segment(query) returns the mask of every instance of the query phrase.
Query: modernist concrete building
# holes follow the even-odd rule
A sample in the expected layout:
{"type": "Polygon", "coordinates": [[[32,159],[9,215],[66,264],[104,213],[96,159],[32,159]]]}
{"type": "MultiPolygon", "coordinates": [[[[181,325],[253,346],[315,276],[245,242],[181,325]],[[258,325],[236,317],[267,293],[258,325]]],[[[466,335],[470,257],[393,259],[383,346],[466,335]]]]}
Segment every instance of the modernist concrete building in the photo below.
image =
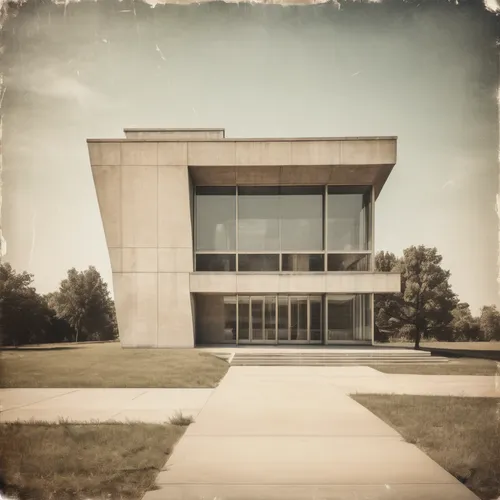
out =
{"type": "Polygon", "coordinates": [[[113,284],[122,346],[167,347],[191,347],[204,344],[300,344],[373,343],[373,294],[400,291],[400,275],[374,272],[374,204],[396,161],[396,137],[272,139],[226,139],[223,129],[175,130],[126,129],[124,139],[88,139],[88,144],[93,176],[113,273],[113,284]]]}

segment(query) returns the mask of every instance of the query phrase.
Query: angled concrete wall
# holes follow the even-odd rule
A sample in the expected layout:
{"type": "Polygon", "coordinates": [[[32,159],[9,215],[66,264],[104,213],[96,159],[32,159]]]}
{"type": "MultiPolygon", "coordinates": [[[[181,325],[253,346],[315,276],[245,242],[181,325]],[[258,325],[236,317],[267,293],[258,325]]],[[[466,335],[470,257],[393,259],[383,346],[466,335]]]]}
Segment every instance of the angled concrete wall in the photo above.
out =
{"type": "Polygon", "coordinates": [[[141,143],[97,142],[88,144],[94,181],[113,273],[113,283],[120,339],[123,346],[153,347],[192,347],[194,343],[193,316],[189,283],[189,275],[193,270],[191,206],[186,142],[165,143],[149,142],[141,143]]]}

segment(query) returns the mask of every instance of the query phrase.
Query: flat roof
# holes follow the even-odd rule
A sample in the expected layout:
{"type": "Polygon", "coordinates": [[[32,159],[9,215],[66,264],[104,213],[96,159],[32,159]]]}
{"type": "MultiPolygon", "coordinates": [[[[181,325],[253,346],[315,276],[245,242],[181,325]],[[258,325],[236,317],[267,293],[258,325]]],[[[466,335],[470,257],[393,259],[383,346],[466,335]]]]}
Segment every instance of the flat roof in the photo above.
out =
{"type": "MultiPolygon", "coordinates": [[[[367,141],[390,140],[397,140],[399,136],[350,136],[348,137],[311,137],[289,138],[199,138],[176,138],[172,139],[164,138],[112,138],[106,139],[88,138],[86,143],[97,143],[101,142],[112,143],[151,142],[284,142],[317,141],[367,141]]],[[[126,129],[124,130],[137,132],[147,130],[145,129],[126,129]]],[[[193,129],[172,129],[172,131],[193,131],[193,129]]],[[[162,132],[167,129],[152,129],[148,131],[162,132]]],[[[209,131],[210,129],[198,129],[198,131],[209,131]]],[[[223,129],[211,129],[213,131],[218,131],[223,129]]]]}

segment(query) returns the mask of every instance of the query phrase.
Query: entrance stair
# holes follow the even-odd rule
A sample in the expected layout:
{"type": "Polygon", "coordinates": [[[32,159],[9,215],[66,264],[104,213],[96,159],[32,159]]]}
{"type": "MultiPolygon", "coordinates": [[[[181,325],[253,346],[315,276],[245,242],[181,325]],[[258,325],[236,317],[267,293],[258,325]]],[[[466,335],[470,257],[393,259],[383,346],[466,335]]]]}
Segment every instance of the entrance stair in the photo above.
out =
{"type": "Polygon", "coordinates": [[[430,352],[401,349],[379,350],[375,349],[355,350],[337,350],[333,349],[328,351],[293,351],[293,350],[278,352],[263,349],[262,351],[247,352],[236,350],[228,360],[232,366],[359,366],[393,364],[435,364],[448,362],[448,358],[439,356],[432,356],[430,352]]]}

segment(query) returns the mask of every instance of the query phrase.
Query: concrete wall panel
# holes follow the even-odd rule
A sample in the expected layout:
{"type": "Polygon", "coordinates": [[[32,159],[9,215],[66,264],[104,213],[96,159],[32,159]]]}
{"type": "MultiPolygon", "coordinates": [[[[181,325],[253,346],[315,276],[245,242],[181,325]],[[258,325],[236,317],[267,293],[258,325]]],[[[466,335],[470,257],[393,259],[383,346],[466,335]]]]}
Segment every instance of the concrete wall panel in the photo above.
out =
{"type": "Polygon", "coordinates": [[[108,166],[121,165],[121,150],[120,143],[113,143],[91,142],[88,145],[90,159],[91,165],[108,166]]]}
{"type": "Polygon", "coordinates": [[[154,142],[123,142],[121,145],[121,164],[129,166],[156,166],[158,163],[158,143],[154,142]]]}
{"type": "Polygon", "coordinates": [[[192,142],[188,144],[188,165],[193,166],[234,166],[236,162],[236,146],[234,142],[192,142]]]}
{"type": "Polygon", "coordinates": [[[396,163],[396,140],[358,140],[356,141],[341,141],[341,164],[348,165],[390,164],[396,163]]]}
{"type": "Polygon", "coordinates": [[[104,229],[106,241],[108,247],[120,247],[122,244],[121,203],[121,167],[117,166],[92,166],[92,173],[102,221],[104,229]]]}
{"type": "Polygon", "coordinates": [[[158,273],[159,282],[158,293],[158,309],[159,313],[158,322],[158,347],[194,347],[194,329],[189,279],[190,279],[189,273],[158,273]]]}
{"type": "Polygon", "coordinates": [[[399,291],[400,285],[400,275],[391,273],[315,273],[293,274],[265,273],[251,274],[223,273],[206,273],[198,272],[190,275],[190,288],[192,293],[223,293],[227,294],[238,293],[248,294],[253,293],[323,293],[382,293],[399,291]]]}
{"type": "Polygon", "coordinates": [[[236,183],[239,185],[276,185],[280,184],[281,167],[277,166],[266,167],[258,166],[241,166],[236,169],[236,183]]]}
{"type": "Polygon", "coordinates": [[[120,339],[122,346],[157,347],[158,303],[158,275],[154,273],[113,273],[113,284],[120,339]]]}
{"type": "Polygon", "coordinates": [[[233,294],[237,292],[236,281],[236,273],[202,273],[199,272],[190,274],[190,288],[191,292],[206,293],[222,293],[233,294]]]}
{"type": "Polygon", "coordinates": [[[111,268],[113,273],[118,273],[122,271],[122,249],[120,248],[116,248],[110,247],[112,248],[108,248],[108,251],[110,260],[111,268]]]}
{"type": "Polygon", "coordinates": [[[174,165],[187,165],[187,143],[183,142],[159,142],[158,145],[158,165],[163,165],[167,166],[174,165]]]}
{"type": "Polygon", "coordinates": [[[123,247],[141,247],[146,248],[157,247],[158,239],[158,201],[157,197],[158,187],[158,166],[122,166],[122,237],[123,247]]]}
{"type": "Polygon", "coordinates": [[[175,272],[188,273],[193,272],[194,268],[193,263],[193,256],[191,248],[158,248],[158,272],[175,272]]]}
{"type": "Polygon", "coordinates": [[[278,142],[259,142],[236,142],[236,165],[257,166],[276,166],[291,164],[291,143],[282,141],[278,142]]]}
{"type": "Polygon", "coordinates": [[[291,163],[294,165],[336,165],[340,164],[340,141],[299,141],[291,143],[291,163]]]}
{"type": "Polygon", "coordinates": [[[160,166],[158,176],[158,246],[168,248],[192,248],[192,229],[190,203],[189,180],[188,170],[186,166],[160,166]]]}
{"type": "Polygon", "coordinates": [[[158,272],[158,253],[157,248],[122,248],[122,272],[138,272],[142,273],[153,272],[158,272]]]}

